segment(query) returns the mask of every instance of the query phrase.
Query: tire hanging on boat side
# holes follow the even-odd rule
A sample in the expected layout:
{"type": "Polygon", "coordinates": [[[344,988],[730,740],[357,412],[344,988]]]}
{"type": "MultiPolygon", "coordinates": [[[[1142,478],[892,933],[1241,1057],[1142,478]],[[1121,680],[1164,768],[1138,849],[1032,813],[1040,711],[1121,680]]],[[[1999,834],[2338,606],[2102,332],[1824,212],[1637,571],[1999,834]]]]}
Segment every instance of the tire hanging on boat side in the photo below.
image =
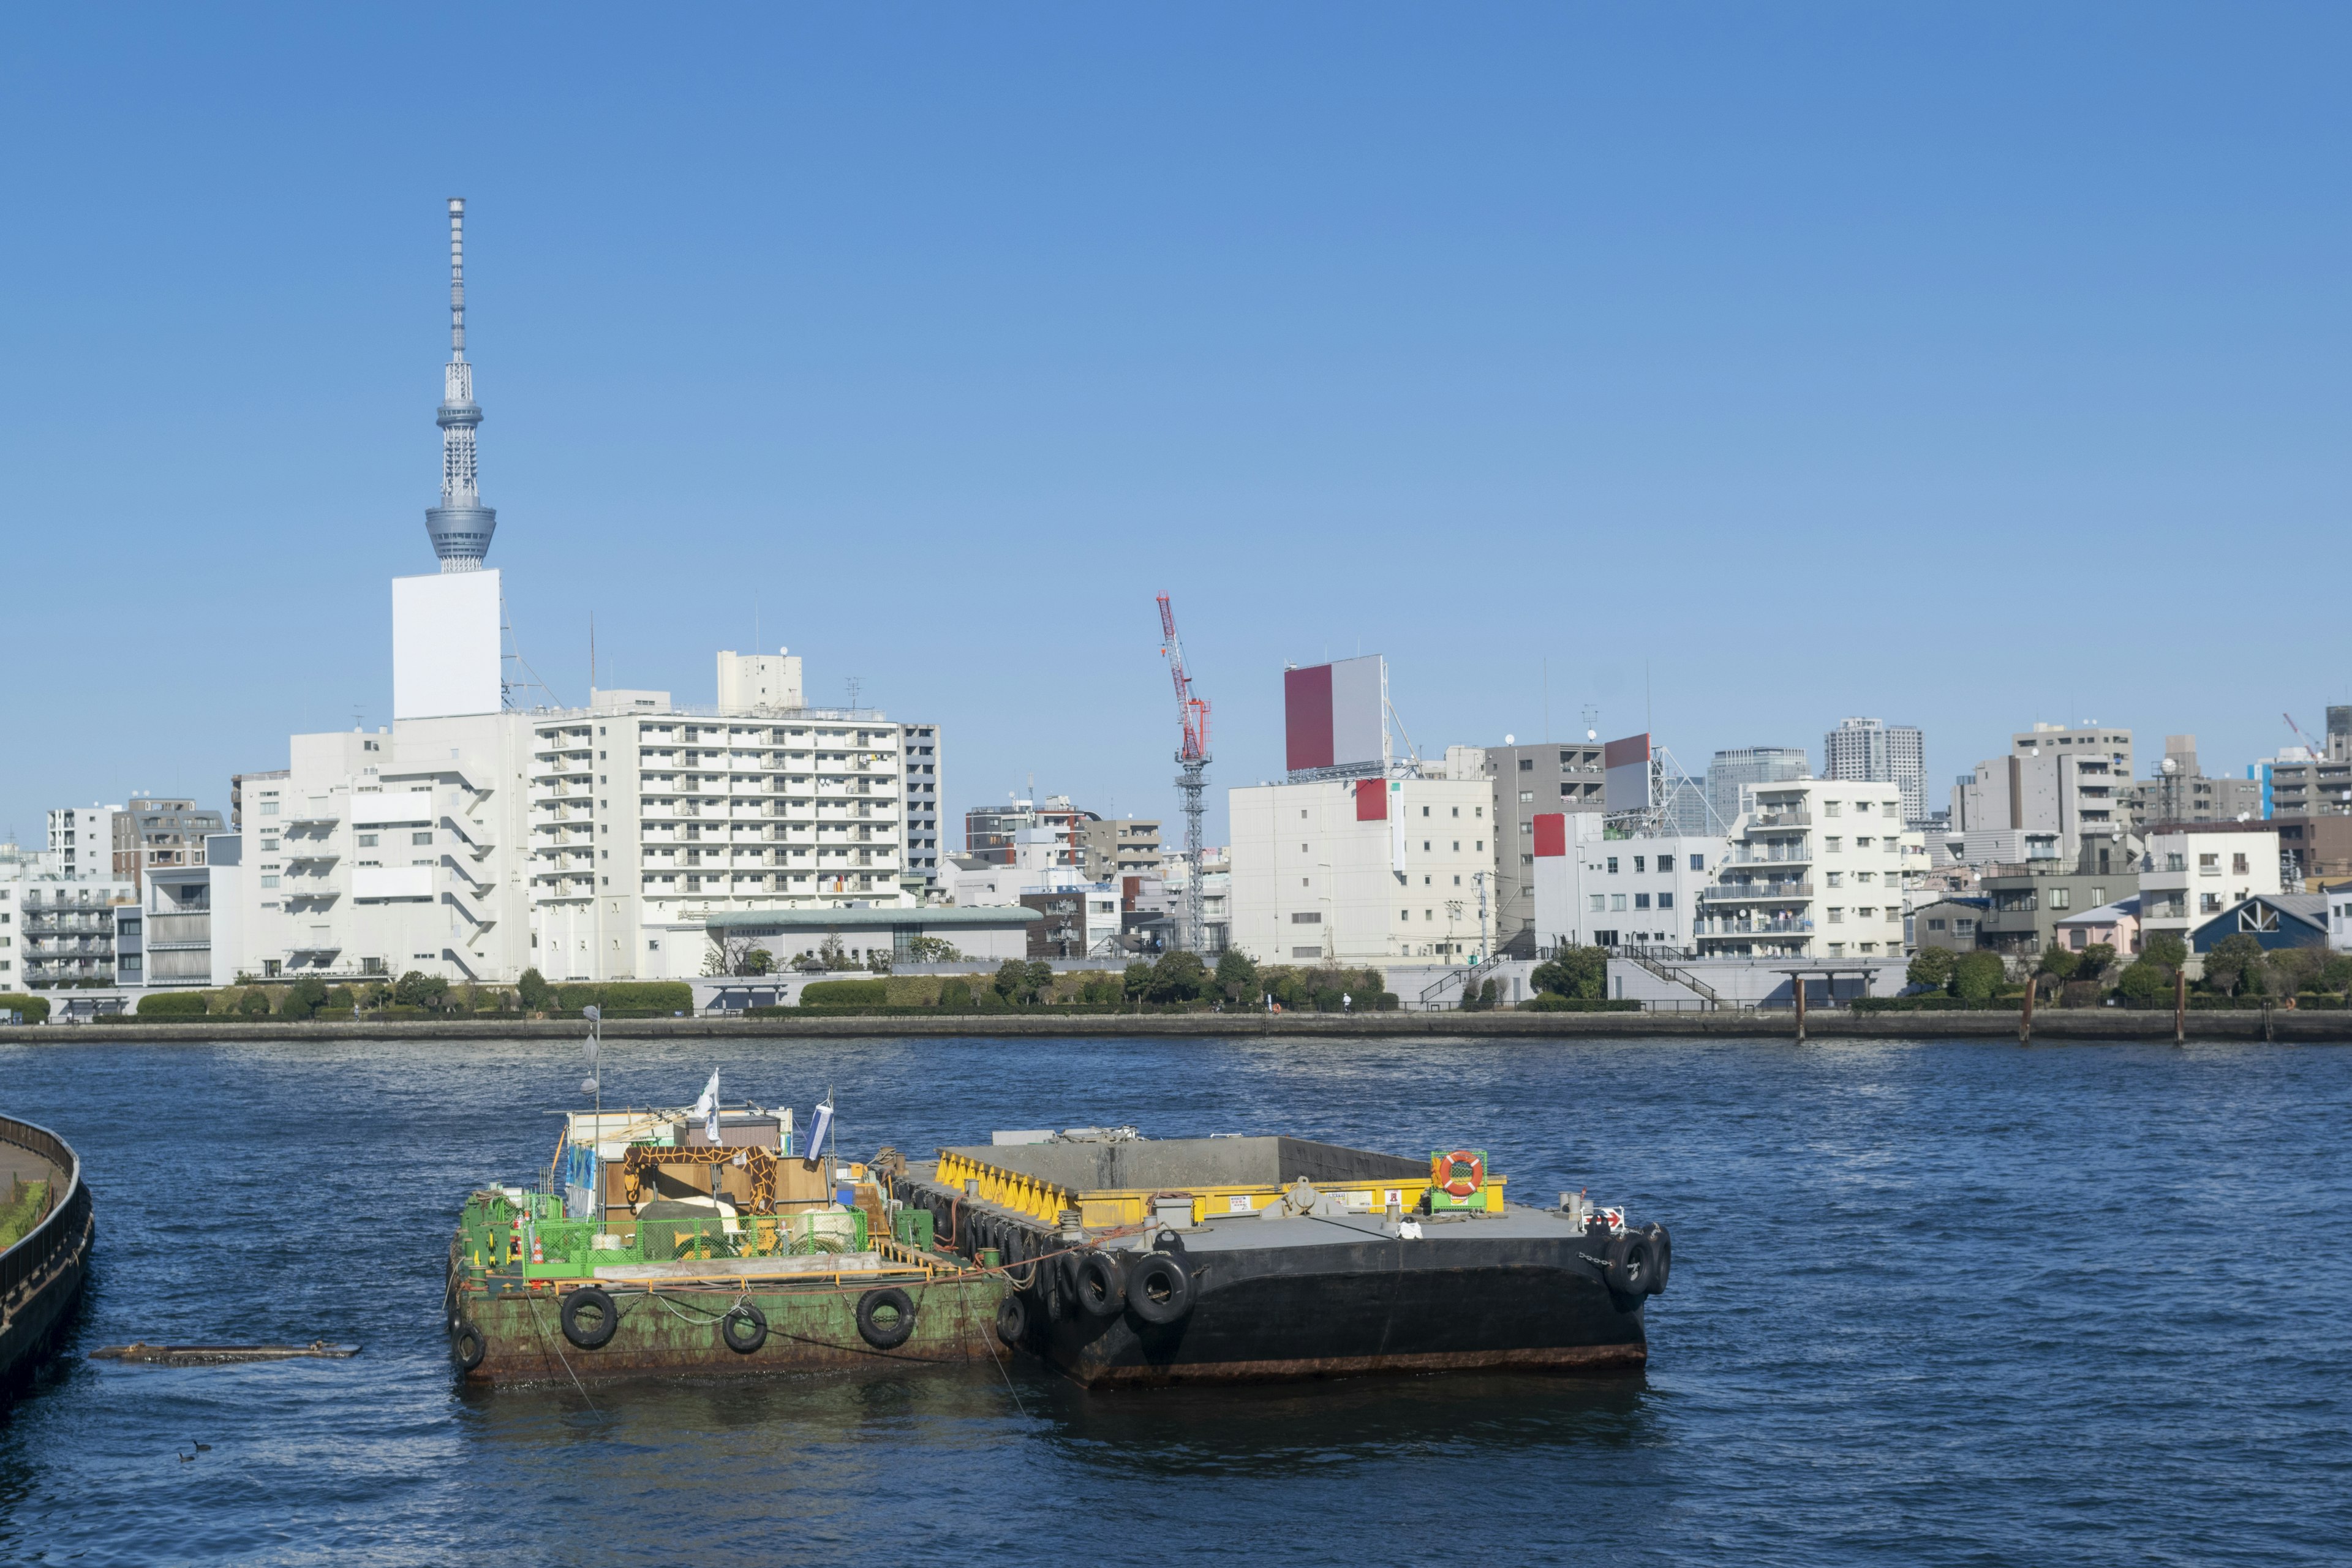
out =
{"type": "Polygon", "coordinates": [[[613,1298],[601,1288],[591,1285],[573,1289],[564,1296],[558,1315],[564,1337],[579,1349],[591,1350],[602,1347],[611,1340],[617,1329],[619,1314],[613,1298]],[[584,1307],[599,1314],[593,1323],[583,1323],[580,1313],[584,1307]]]}
{"type": "Polygon", "coordinates": [[[1638,1298],[1652,1291],[1655,1254],[1650,1236],[1643,1232],[1630,1230],[1612,1239],[1607,1250],[1606,1281],[1610,1289],[1620,1295],[1638,1298]]]}
{"type": "Polygon", "coordinates": [[[1114,1255],[1097,1248],[1080,1253],[1076,1268],[1076,1292],[1080,1308],[1092,1316],[1113,1317],[1125,1306],[1125,1281],[1118,1259],[1114,1255]]]}
{"type": "Polygon", "coordinates": [[[1671,1273],[1672,1247],[1670,1234],[1663,1225],[1653,1222],[1644,1228],[1652,1242],[1652,1274],[1646,1289],[1653,1295],[1664,1293],[1671,1273]]]}
{"type": "Polygon", "coordinates": [[[1192,1284],[1182,1260],[1172,1253],[1154,1251],[1142,1256],[1127,1271],[1125,1298],[1127,1306],[1144,1322],[1161,1326],[1179,1321],[1192,1310],[1192,1284]]]}
{"type": "Polygon", "coordinates": [[[769,1335],[769,1326],[763,1313],[748,1300],[732,1307],[719,1321],[719,1332],[729,1350],[748,1356],[761,1349],[769,1335]]]}
{"type": "Polygon", "coordinates": [[[878,1350],[893,1350],[905,1343],[914,1331],[916,1308],[907,1291],[893,1286],[867,1290],[858,1300],[855,1314],[859,1333],[868,1345],[878,1350]],[[877,1312],[885,1306],[896,1310],[896,1321],[887,1325],[877,1321],[877,1312]]]}
{"type": "Polygon", "coordinates": [[[1029,1323],[1029,1310],[1021,1294],[1009,1292],[1001,1298],[995,1317],[995,1331],[1000,1342],[1009,1348],[1018,1347],[1026,1338],[1029,1323]]]}
{"type": "Polygon", "coordinates": [[[462,1372],[470,1373],[480,1365],[487,1353],[486,1339],[479,1329],[468,1320],[459,1318],[453,1331],[451,1345],[453,1360],[462,1372]]]}

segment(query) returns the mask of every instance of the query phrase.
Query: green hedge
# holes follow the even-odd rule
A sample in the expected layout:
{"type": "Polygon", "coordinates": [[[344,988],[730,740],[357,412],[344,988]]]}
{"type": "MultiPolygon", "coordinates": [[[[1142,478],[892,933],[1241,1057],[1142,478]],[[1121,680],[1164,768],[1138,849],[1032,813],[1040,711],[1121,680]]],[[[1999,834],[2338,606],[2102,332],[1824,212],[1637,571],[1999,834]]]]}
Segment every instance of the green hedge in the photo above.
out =
{"type": "Polygon", "coordinates": [[[191,992],[171,992],[142,996],[139,999],[136,1011],[140,1016],[155,1018],[204,1016],[208,1012],[207,998],[201,994],[191,992]]]}
{"type": "Polygon", "coordinates": [[[1639,1012],[1643,1005],[1637,1000],[1617,1000],[1599,998],[1573,998],[1552,994],[1545,994],[1517,1005],[1517,1010],[1535,1012],[1639,1012]]]}
{"type": "Polygon", "coordinates": [[[587,1005],[596,1005],[609,1015],[617,1009],[642,1009],[644,1016],[661,1016],[678,1011],[691,1012],[694,1005],[691,985],[683,982],[620,982],[600,984],[573,984],[552,987],[549,999],[556,1012],[577,1014],[587,1005]]]}
{"type": "Polygon", "coordinates": [[[21,1014],[27,1025],[45,1023],[50,1011],[50,1004],[47,998],[19,994],[0,994],[0,1011],[16,1011],[21,1014]]]}
{"type": "Polygon", "coordinates": [[[800,996],[802,1006],[880,1006],[887,1004],[887,981],[880,979],[868,980],[843,980],[813,982],[804,986],[800,996]]]}

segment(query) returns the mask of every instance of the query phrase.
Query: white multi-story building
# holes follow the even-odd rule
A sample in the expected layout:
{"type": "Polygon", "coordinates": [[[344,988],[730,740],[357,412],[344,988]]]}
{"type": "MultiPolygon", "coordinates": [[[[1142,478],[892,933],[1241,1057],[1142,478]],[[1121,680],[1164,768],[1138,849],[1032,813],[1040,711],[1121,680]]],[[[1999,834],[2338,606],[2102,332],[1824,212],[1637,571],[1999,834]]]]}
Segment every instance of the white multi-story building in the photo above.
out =
{"type": "Polygon", "coordinates": [[[2247,830],[2231,825],[2216,825],[2214,830],[2162,832],[2149,836],[2139,878],[2139,921],[2142,946],[2153,936],[2168,933],[2187,942],[2191,929],[2252,896],[2282,893],[2280,839],[2275,829],[2247,830]]]}
{"type": "Polygon", "coordinates": [[[1534,901],[1538,946],[1685,947],[1691,942],[1701,895],[1710,886],[1728,853],[1727,840],[1720,837],[1611,835],[1598,814],[1544,814],[1534,818],[1534,901]]]}
{"type": "Polygon", "coordinates": [[[1895,784],[1856,781],[1805,780],[1748,786],[1718,878],[1700,893],[1700,915],[1693,931],[1702,955],[1790,957],[1812,959],[1899,955],[1904,948],[1905,875],[1922,841],[1905,828],[1905,803],[1895,784]]]}
{"type": "Polygon", "coordinates": [[[247,780],[238,868],[215,887],[215,903],[236,906],[215,933],[234,932],[236,968],[254,975],[393,976],[414,969],[456,981],[510,982],[533,967],[551,981],[688,977],[701,974],[709,948],[703,923],[715,912],[838,906],[894,907],[916,904],[925,879],[906,864],[908,732],[923,732],[922,783],[937,787],[936,727],[898,725],[870,710],[773,710],[748,715],[678,707],[665,692],[601,691],[582,710],[402,718],[385,730],[293,737],[286,777],[247,780]]]}
{"type": "Polygon", "coordinates": [[[1408,958],[1454,960],[1491,952],[1496,934],[1490,900],[1494,861],[1491,783],[1482,776],[1459,780],[1409,777],[1321,780],[1231,789],[1231,945],[1260,962],[1375,964],[1408,958]]]}
{"type": "Polygon", "coordinates": [[[119,804],[79,808],[70,807],[50,808],[47,814],[47,859],[44,870],[69,881],[112,880],[115,820],[125,809],[119,804]]]}

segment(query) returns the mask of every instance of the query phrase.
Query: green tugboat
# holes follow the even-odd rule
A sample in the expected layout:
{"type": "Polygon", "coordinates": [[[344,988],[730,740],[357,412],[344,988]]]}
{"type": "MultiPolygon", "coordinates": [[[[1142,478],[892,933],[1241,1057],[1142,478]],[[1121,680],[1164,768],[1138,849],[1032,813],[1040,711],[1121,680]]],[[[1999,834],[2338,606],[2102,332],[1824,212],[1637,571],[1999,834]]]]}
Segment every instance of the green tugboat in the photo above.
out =
{"type": "Polygon", "coordinates": [[[832,1107],[820,1105],[804,1150],[796,1149],[792,1110],[716,1103],[716,1079],[692,1110],[569,1112],[551,1164],[533,1185],[486,1186],[469,1194],[449,1249],[446,1299],[452,1358],[468,1384],[510,1384],[643,1374],[732,1373],[907,1362],[965,1362],[1002,1356],[993,1324],[1007,1288],[997,1257],[963,1258],[934,1248],[930,1214],[892,1205],[878,1173],[825,1148],[832,1107]]]}

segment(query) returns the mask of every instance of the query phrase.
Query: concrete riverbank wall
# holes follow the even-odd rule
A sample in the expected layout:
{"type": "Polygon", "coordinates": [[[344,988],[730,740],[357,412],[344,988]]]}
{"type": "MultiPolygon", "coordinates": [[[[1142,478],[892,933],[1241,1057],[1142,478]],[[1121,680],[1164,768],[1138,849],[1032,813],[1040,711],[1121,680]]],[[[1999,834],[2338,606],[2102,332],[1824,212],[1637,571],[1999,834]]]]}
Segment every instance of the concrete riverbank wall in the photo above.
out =
{"type": "MultiPolygon", "coordinates": [[[[731,1018],[717,1016],[605,1021],[602,1031],[608,1039],[678,1037],[993,1038],[1129,1037],[1510,1039],[1695,1037],[1785,1039],[1796,1037],[1797,1020],[1788,1012],[1725,1011],[1642,1013],[1398,1013],[1344,1016],[1299,1014],[980,1015],[731,1018]]],[[[578,1039],[586,1025],[569,1017],[557,1019],[352,1021],[287,1023],[215,1021],[39,1026],[0,1030],[0,1044],[90,1044],[105,1040],[211,1042],[383,1039],[578,1039]]],[[[1809,1039],[2018,1038],[2021,1024],[2016,1011],[1865,1013],[1815,1009],[1806,1015],[1803,1032],[1809,1039]]],[[[2352,1010],[2189,1011],[2184,1025],[2188,1040],[2352,1043],[2352,1010]]],[[[2170,1010],[2098,1009],[2037,1011],[2031,1030],[2036,1041],[2171,1041],[2175,1026],[2170,1010]]]]}

